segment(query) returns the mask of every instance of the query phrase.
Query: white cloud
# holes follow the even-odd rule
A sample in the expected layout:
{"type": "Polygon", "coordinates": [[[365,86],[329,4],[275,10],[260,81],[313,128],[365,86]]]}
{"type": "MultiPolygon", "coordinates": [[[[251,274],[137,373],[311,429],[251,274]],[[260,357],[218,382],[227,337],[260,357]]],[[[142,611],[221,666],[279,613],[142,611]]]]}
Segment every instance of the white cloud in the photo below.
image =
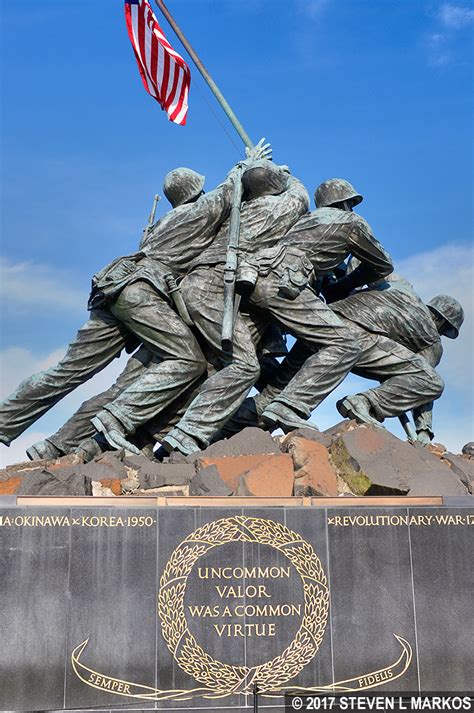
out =
{"type": "Polygon", "coordinates": [[[453,59],[453,55],[447,46],[448,38],[446,34],[435,32],[427,36],[427,42],[429,53],[429,60],[431,65],[441,67],[450,64],[453,59]]]}
{"type": "Polygon", "coordinates": [[[454,5],[449,3],[443,3],[438,12],[438,19],[445,27],[451,30],[457,30],[468,26],[474,22],[474,10],[467,7],[454,5]]]}
{"type": "MultiPolygon", "coordinates": [[[[82,402],[105,390],[112,384],[123,369],[129,356],[125,354],[118,359],[114,359],[108,367],[70,394],[57,404],[8,447],[0,444],[0,467],[27,459],[25,451],[29,446],[53,433],[75,412],[82,402]]],[[[18,348],[11,348],[0,353],[0,361],[2,365],[0,376],[0,400],[11,394],[24,379],[56,364],[65,352],[65,348],[60,348],[46,355],[36,355],[26,349],[18,348]]]]}
{"type": "Polygon", "coordinates": [[[48,434],[38,431],[33,431],[22,435],[13,442],[9,448],[8,448],[0,444],[0,468],[4,468],[8,465],[28,461],[28,458],[26,454],[26,449],[36,442],[45,439],[48,434]]]}
{"type": "Polygon", "coordinates": [[[14,262],[4,258],[0,258],[0,300],[3,309],[15,312],[27,312],[31,309],[45,308],[55,311],[82,311],[86,310],[87,293],[71,285],[76,279],[71,272],[64,270],[58,270],[46,265],[30,262],[14,262]]]}
{"type": "Polygon", "coordinates": [[[435,18],[435,30],[425,36],[425,40],[428,53],[428,60],[431,65],[437,67],[444,67],[453,63],[456,58],[456,49],[454,46],[454,39],[457,32],[470,26],[474,21],[474,10],[470,8],[449,3],[443,3],[440,7],[435,18]]]}

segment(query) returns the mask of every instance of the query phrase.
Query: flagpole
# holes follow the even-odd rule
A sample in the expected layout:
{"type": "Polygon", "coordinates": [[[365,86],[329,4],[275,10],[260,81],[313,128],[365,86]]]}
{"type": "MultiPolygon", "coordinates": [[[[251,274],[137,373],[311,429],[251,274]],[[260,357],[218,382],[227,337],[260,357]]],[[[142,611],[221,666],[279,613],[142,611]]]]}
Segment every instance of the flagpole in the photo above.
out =
{"type": "Polygon", "coordinates": [[[184,35],[163,1],[164,0],[155,0],[157,5],[169,23],[183,45],[206,82],[229,119],[242,140],[246,147],[253,148],[253,143],[245,130],[216,84],[192,47],[184,35]]]}

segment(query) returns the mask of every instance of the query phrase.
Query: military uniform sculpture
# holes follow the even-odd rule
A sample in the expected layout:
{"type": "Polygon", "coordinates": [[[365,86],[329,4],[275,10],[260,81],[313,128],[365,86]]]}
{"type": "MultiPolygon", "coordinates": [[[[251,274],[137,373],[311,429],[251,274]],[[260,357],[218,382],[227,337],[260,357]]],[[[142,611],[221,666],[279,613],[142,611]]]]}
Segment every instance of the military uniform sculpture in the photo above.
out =
{"type": "Polygon", "coordinates": [[[261,141],[213,192],[203,194],[204,176],[188,169],[175,169],[166,176],[163,190],[173,209],[145,231],[137,253],[116,259],[93,277],[89,318],[57,366],[24,381],[0,407],[0,439],[6,446],[63,397],[106,366],[125,349],[135,352],[112,388],[88,400],[57,433],[27,450],[32,459],[52,457],[77,450],[88,460],[102,449],[125,447],[138,453],[143,447],[152,458],[153,443],[160,441],[168,452],[177,449],[186,455],[249,424],[288,431],[306,424],[313,411],[350,372],[379,381],[380,386],[344,398],[336,405],[343,416],[378,425],[385,419],[412,410],[418,440],[425,445],[433,438],[432,404],[443,392],[443,383],[435,369],[442,355],[440,335],[456,338],[463,320],[462,307],[453,298],[440,294],[425,306],[408,283],[394,275],[391,257],[374,236],[368,223],[352,210],[363,198],[348,181],[333,178],[319,185],[315,193],[316,210],[309,212],[309,196],[303,184],[284,167],[269,161],[269,147],[261,141]],[[231,350],[222,338],[225,296],[224,277],[228,236],[235,228],[235,207],[230,211],[236,195],[240,198],[238,261],[231,350]],[[273,357],[284,355],[280,333],[294,335],[296,343],[280,365],[273,357]],[[255,384],[262,391],[256,398],[244,400],[255,384]]]}
{"type": "MultiPolygon", "coordinates": [[[[425,445],[433,439],[432,420],[433,401],[441,396],[444,386],[443,381],[435,369],[443,353],[440,335],[456,338],[463,320],[462,306],[453,298],[443,295],[437,296],[425,305],[408,282],[393,272],[389,277],[330,305],[351,332],[361,348],[360,356],[352,369],[353,374],[381,382],[379,386],[362,393],[341,399],[336,405],[340,413],[359,422],[379,426],[385,419],[412,410],[418,440],[425,445]]],[[[295,374],[299,373],[311,352],[302,341],[298,341],[260,394],[247,400],[225,427],[221,435],[228,436],[250,425],[263,425],[262,417],[271,402],[276,400],[295,374]]]]}

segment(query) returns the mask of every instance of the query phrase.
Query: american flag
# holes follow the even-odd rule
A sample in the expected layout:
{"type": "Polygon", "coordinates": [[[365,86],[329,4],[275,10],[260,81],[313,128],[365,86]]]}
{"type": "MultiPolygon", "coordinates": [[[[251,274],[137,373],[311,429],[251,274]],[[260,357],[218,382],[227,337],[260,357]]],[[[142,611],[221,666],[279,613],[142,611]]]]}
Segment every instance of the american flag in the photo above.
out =
{"type": "Polygon", "coordinates": [[[188,95],[190,83],[190,70],[183,58],[171,47],[155,17],[147,0],[125,0],[125,13],[128,32],[135,54],[144,86],[151,96],[155,98],[167,113],[170,120],[181,125],[185,125],[188,108],[188,95]]]}

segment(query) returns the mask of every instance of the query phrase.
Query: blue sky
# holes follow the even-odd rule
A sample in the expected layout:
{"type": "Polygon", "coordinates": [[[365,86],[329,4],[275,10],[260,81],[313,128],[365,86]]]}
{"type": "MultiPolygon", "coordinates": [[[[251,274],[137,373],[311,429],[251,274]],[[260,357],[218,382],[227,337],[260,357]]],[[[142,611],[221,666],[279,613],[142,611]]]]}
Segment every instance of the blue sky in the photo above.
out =
{"type": "MultiPolygon", "coordinates": [[[[455,449],[472,438],[472,367],[472,119],[472,39],[474,4],[464,1],[404,0],[169,0],[168,5],[254,141],[265,135],[273,144],[275,161],[289,164],[293,173],[304,181],[311,193],[322,180],[335,176],[349,178],[366,197],[359,210],[394,257],[398,269],[410,278],[426,300],[438,292],[448,292],[465,302],[469,319],[458,341],[445,343],[445,358],[440,370],[448,384],[437,414],[437,438],[455,449]]],[[[174,166],[187,165],[206,174],[208,189],[218,183],[242,153],[240,141],[191,63],[192,83],[187,127],[173,126],[142,87],[127,35],[121,0],[83,0],[79,3],[25,0],[21,3],[2,3],[2,278],[2,396],[6,396],[22,377],[55,361],[86,316],[85,305],[91,274],[115,257],[135,250],[155,192],[160,191],[163,175],[174,166]]],[[[119,367],[116,363],[110,371],[60,404],[29,431],[19,445],[54,430],[89,392],[105,386],[119,367]]],[[[339,419],[332,398],[314,416],[321,428],[339,419]]],[[[164,19],[163,28],[178,51],[183,50],[164,19]]],[[[359,390],[361,382],[351,377],[341,391],[359,390]]],[[[4,451],[7,462],[19,456],[16,448],[4,451]]],[[[167,209],[163,199],[158,212],[167,209]]]]}

